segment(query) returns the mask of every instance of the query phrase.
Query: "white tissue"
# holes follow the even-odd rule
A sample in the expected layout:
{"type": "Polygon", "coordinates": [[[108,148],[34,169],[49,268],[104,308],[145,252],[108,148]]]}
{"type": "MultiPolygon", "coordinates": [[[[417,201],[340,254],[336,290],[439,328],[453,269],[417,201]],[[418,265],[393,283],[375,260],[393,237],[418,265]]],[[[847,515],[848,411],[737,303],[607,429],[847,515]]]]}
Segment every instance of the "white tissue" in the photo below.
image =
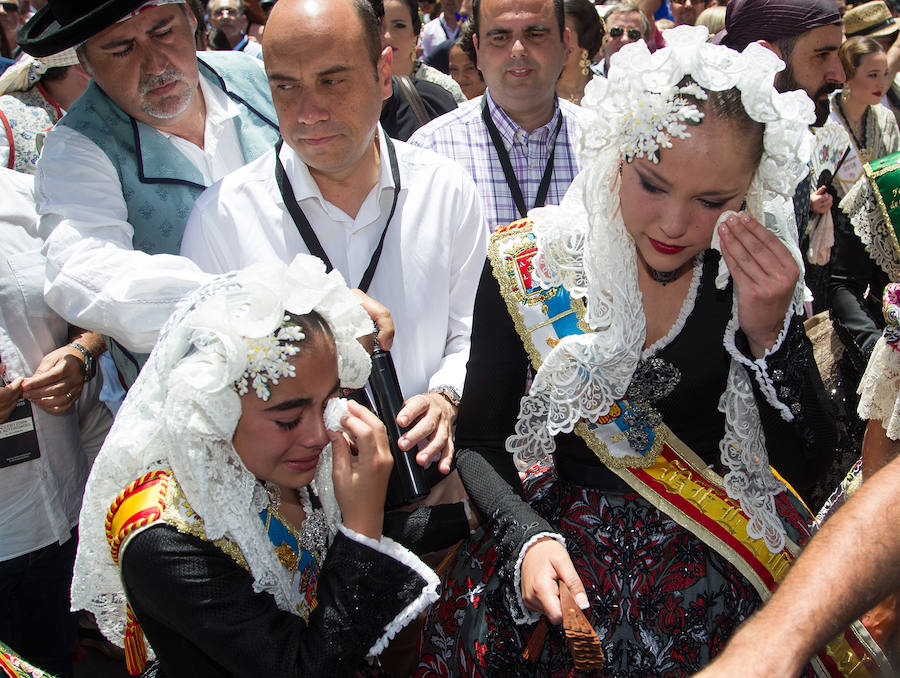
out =
{"type": "Polygon", "coordinates": [[[327,429],[333,431],[344,431],[343,426],[341,424],[341,419],[348,414],[348,399],[335,397],[330,399],[327,403],[324,412],[324,424],[327,429]]]}
{"type": "Polygon", "coordinates": [[[730,210],[725,210],[719,217],[714,228],[710,245],[710,249],[717,250],[720,254],[720,260],[715,281],[715,285],[717,289],[724,289],[727,285],[730,274],[724,259],[721,255],[721,249],[719,231],[719,227],[728,217],[732,216],[739,217],[741,213],[730,210]]]}

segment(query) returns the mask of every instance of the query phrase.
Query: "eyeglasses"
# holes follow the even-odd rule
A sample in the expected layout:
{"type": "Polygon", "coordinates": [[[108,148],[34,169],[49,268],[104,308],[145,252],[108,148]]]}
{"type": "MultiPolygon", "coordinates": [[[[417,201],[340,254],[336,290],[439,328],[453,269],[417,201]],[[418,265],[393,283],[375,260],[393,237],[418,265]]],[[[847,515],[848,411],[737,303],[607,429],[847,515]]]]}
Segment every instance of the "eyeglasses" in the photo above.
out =
{"type": "Polygon", "coordinates": [[[13,2],[1,2],[0,7],[7,13],[18,13],[19,9],[17,3],[13,2]]]}
{"type": "Polygon", "coordinates": [[[639,29],[633,28],[626,29],[620,26],[615,26],[610,28],[608,33],[611,38],[620,38],[622,35],[627,33],[628,38],[635,41],[641,39],[643,36],[639,29]]]}

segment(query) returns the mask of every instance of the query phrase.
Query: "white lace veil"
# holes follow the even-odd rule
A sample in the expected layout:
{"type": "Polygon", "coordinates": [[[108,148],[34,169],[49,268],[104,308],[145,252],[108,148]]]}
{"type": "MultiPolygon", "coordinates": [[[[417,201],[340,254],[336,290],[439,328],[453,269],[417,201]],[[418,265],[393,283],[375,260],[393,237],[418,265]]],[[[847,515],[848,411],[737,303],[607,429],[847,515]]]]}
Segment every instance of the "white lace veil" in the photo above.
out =
{"type": "MultiPolygon", "coordinates": [[[[678,103],[678,86],[687,75],[708,92],[739,88],[746,113],[754,120],[765,124],[763,155],[747,195],[747,210],[783,241],[803,271],[792,200],[796,186],[806,174],[813,138],[808,128],[815,118],[812,101],[802,92],[777,93],[772,82],[784,65],[771,51],[752,43],[741,53],[708,43],[705,27],[680,27],[664,32],[667,47],[651,54],[642,42],[629,44],[612,57],[608,78],[594,78],[586,87],[579,152],[583,168],[560,205],[530,211],[539,248],[534,260],[534,279],[546,288],[562,285],[571,295],[587,301],[586,321],[595,332],[565,337],[549,352],[535,377],[530,393],[522,399],[515,434],[507,440],[507,449],[515,454],[520,469],[539,461],[549,462],[554,446],[552,435],[571,431],[582,417],[592,422],[625,393],[638,362],[646,333],[634,242],[626,230],[620,209],[617,178],[622,155],[650,155],[690,128],[678,125],[692,114],[678,103]]],[[[738,326],[736,302],[722,342],[732,358],[727,387],[718,406],[726,415],[726,433],[720,445],[728,495],[739,500],[750,520],[748,532],[755,538],[763,537],[773,552],[782,549],[786,535],[774,507],[774,496],[785,488],[770,471],[762,429],[748,373],[754,376],[768,401],[788,421],[794,414],[779,400],[762,360],[750,360],[736,349],[734,339],[738,326]]],[[[767,355],[781,344],[794,311],[802,309],[803,279],[802,272],[776,346],[767,355]]],[[[728,272],[723,259],[715,284],[721,289],[727,285],[728,272]]]]}
{"type": "MultiPolygon", "coordinates": [[[[364,384],[370,369],[370,358],[356,338],[373,332],[373,324],[337,271],[326,274],[324,264],[317,258],[299,254],[290,265],[268,263],[218,277],[184,299],[164,326],[152,354],[126,398],[88,479],[80,519],[80,538],[71,593],[73,609],[92,610],[105,637],[122,646],[126,621],[126,601],[118,569],[111,557],[104,524],[109,505],[128,484],[149,471],[171,468],[194,511],[203,518],[206,535],[211,541],[226,536],[239,546],[254,579],[254,590],[272,593],[280,608],[291,612],[290,580],[270,545],[258,513],[267,505],[265,490],[240,460],[231,442],[242,409],[235,385],[248,366],[248,340],[270,337],[279,327],[287,311],[301,316],[315,309],[328,323],[336,342],[341,386],[356,388],[364,384]]],[[[330,447],[323,451],[313,484],[333,531],[340,519],[331,484],[330,447]]]]}

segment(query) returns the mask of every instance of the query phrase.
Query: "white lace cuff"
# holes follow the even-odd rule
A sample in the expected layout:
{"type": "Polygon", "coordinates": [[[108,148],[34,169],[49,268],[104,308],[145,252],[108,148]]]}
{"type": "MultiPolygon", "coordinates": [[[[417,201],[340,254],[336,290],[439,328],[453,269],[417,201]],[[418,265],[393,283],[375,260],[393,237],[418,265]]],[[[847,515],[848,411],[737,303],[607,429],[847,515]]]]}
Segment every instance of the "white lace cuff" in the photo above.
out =
{"type": "Polygon", "coordinates": [[[565,547],[566,543],[564,537],[558,534],[549,532],[540,532],[531,537],[522,547],[514,567],[514,579],[513,583],[514,597],[510,597],[512,618],[515,624],[531,624],[539,620],[541,613],[527,610],[521,593],[521,568],[524,557],[529,548],[538,541],[550,537],[565,547]]]}
{"type": "Polygon", "coordinates": [[[400,544],[385,536],[376,540],[358,533],[342,523],[338,529],[347,537],[401,563],[415,572],[425,580],[426,585],[418,597],[396,616],[386,627],[382,635],[369,650],[369,656],[378,656],[398,632],[404,628],[426,609],[438,599],[438,590],[440,582],[435,572],[413,553],[400,544]]]}
{"type": "Polygon", "coordinates": [[[890,439],[895,440],[900,439],[900,352],[887,342],[882,336],[875,345],[867,367],[859,386],[860,401],[858,407],[858,415],[865,420],[877,419],[881,421],[890,439]]]}
{"type": "Polygon", "coordinates": [[[779,412],[785,421],[793,421],[794,415],[788,404],[783,403],[779,398],[774,381],[768,370],[767,359],[779,351],[787,335],[795,310],[791,306],[785,315],[783,326],[773,346],[765,350],[763,357],[751,359],[736,348],[735,339],[737,328],[737,311],[736,308],[726,330],[724,344],[729,354],[740,364],[744,365],[753,376],[766,400],[775,410],[779,412]]]}

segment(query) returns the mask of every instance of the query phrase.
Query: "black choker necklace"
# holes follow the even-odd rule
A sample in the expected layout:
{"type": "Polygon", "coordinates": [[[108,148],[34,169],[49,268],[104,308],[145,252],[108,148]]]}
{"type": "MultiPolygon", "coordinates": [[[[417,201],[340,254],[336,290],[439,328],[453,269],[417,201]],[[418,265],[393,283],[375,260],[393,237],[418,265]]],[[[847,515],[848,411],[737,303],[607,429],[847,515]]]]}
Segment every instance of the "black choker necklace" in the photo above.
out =
{"type": "Polygon", "coordinates": [[[651,277],[654,281],[658,282],[664,286],[675,281],[678,278],[682,268],[680,267],[673,271],[660,271],[648,266],[648,269],[651,277]]]}

